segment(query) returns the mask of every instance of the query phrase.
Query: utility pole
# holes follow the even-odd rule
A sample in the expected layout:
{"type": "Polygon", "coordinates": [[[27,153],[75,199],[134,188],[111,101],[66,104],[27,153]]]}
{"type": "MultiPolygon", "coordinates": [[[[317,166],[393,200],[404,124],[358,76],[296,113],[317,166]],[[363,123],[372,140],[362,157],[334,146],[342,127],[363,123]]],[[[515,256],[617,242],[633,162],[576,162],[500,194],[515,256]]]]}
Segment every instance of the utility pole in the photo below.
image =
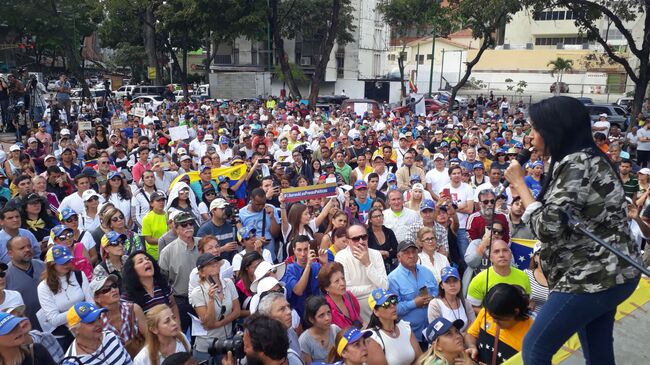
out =
{"type": "Polygon", "coordinates": [[[435,28],[435,26],[432,32],[432,45],[431,58],[430,71],[429,84],[428,97],[431,98],[432,96],[432,84],[433,80],[434,64],[435,44],[436,33],[435,28]]]}

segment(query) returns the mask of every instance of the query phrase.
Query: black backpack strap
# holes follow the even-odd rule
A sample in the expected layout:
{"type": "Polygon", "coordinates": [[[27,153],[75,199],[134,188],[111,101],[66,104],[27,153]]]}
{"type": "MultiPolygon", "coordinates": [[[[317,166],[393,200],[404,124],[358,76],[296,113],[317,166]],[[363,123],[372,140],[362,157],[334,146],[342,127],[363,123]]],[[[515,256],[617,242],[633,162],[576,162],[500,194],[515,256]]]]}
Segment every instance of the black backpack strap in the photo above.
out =
{"type": "Polygon", "coordinates": [[[77,270],[73,271],[75,278],[80,288],[82,288],[82,283],[83,281],[82,276],[82,272],[80,271],[75,271],[77,270]]]}

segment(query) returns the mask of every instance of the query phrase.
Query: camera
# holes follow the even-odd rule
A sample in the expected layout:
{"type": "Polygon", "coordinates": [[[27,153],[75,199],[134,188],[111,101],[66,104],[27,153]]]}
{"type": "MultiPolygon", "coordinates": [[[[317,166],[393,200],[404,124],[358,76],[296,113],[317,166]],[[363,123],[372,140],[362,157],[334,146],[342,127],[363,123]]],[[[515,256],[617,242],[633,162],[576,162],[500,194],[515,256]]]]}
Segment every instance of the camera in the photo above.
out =
{"type": "Polygon", "coordinates": [[[238,331],[232,338],[226,339],[214,339],[212,346],[208,349],[208,353],[213,357],[222,354],[226,355],[229,351],[233,353],[234,358],[241,359],[245,357],[243,337],[243,333],[238,331]]]}
{"type": "Polygon", "coordinates": [[[231,219],[238,220],[239,218],[239,210],[236,206],[238,203],[237,199],[229,199],[228,201],[228,205],[224,208],[224,212],[226,219],[231,219]]]}
{"type": "Polygon", "coordinates": [[[295,151],[299,152],[302,156],[303,160],[308,161],[311,159],[313,151],[304,144],[303,144],[296,147],[295,147],[294,151],[295,151]]]}

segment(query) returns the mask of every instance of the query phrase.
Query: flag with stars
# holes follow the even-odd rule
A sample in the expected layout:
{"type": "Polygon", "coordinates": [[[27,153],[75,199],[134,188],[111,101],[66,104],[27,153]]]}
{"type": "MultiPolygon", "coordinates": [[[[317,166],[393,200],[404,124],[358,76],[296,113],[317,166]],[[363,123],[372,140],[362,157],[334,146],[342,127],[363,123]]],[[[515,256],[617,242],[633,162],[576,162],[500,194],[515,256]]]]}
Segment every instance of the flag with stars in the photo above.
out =
{"type": "Polygon", "coordinates": [[[513,257],[513,259],[520,270],[523,270],[528,268],[530,260],[533,255],[533,248],[536,241],[537,240],[515,238],[511,238],[511,245],[510,245],[513,257]]]}

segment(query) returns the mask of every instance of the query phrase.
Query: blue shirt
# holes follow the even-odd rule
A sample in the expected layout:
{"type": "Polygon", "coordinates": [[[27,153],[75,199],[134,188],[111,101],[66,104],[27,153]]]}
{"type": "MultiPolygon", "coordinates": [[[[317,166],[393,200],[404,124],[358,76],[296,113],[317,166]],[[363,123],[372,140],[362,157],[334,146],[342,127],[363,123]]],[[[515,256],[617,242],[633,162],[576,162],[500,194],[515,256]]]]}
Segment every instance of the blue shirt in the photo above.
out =
{"type": "Polygon", "coordinates": [[[314,295],[322,295],[318,285],[317,276],[320,270],[321,266],[319,263],[314,262],[310,262],[311,268],[309,281],[302,295],[297,295],[293,292],[293,288],[297,285],[304,271],[303,267],[296,263],[293,263],[287,266],[285,274],[282,280],[285,283],[287,299],[293,309],[302,317],[304,316],[304,303],[307,297],[314,295]]]}
{"type": "MultiPolygon", "coordinates": [[[[213,220],[209,220],[202,224],[199,228],[196,235],[198,237],[203,237],[207,235],[212,235],[216,237],[220,246],[224,246],[228,243],[235,241],[235,234],[233,226],[230,222],[226,222],[221,226],[217,226],[211,221],[213,220]]],[[[237,251],[232,251],[228,252],[222,252],[219,256],[231,262],[237,251]]]]}
{"type": "MultiPolygon", "coordinates": [[[[273,260],[276,261],[275,243],[270,231],[271,225],[271,219],[264,209],[259,212],[253,212],[249,210],[249,204],[239,210],[239,216],[244,227],[253,226],[258,230],[256,235],[261,237],[263,218],[266,220],[264,235],[263,236],[270,242],[264,248],[268,249],[271,253],[273,260]]],[[[279,225],[281,223],[277,213],[278,212],[277,208],[274,208],[275,211],[274,218],[279,225]]],[[[268,203],[267,206],[271,206],[268,203]]]]}
{"type": "Polygon", "coordinates": [[[62,162],[59,166],[61,167],[69,174],[70,178],[74,179],[77,175],[81,173],[82,169],[80,166],[74,163],[72,163],[70,168],[65,167],[63,163],[62,162]]]}
{"type": "MultiPolygon", "coordinates": [[[[202,180],[198,180],[198,181],[193,182],[190,184],[190,188],[192,189],[196,196],[199,201],[202,201],[202,194],[203,186],[204,184],[202,180]]],[[[217,184],[212,180],[210,180],[210,182],[216,192],[218,189],[217,184]]]]}
{"type": "Polygon", "coordinates": [[[427,306],[418,308],[415,303],[415,299],[419,294],[420,288],[426,287],[429,295],[433,297],[437,296],[438,292],[438,284],[432,272],[427,268],[420,265],[416,265],[416,277],[413,276],[412,272],[400,264],[388,276],[389,286],[389,290],[397,294],[399,301],[397,307],[397,311],[399,318],[409,322],[414,335],[418,341],[422,341],[422,330],[428,325],[427,306]]]}
{"type": "Polygon", "coordinates": [[[538,195],[541,191],[542,187],[540,182],[536,180],[531,176],[530,175],[525,177],[525,182],[527,186],[530,190],[535,199],[538,195]]]}
{"type": "MultiPolygon", "coordinates": [[[[11,260],[8,254],[7,247],[7,243],[12,237],[5,230],[0,230],[0,262],[8,264],[11,260]]],[[[29,231],[25,229],[19,228],[18,236],[26,237],[30,242],[32,246],[33,254],[33,258],[39,258],[41,254],[41,248],[39,243],[33,234],[29,231]]]]}

